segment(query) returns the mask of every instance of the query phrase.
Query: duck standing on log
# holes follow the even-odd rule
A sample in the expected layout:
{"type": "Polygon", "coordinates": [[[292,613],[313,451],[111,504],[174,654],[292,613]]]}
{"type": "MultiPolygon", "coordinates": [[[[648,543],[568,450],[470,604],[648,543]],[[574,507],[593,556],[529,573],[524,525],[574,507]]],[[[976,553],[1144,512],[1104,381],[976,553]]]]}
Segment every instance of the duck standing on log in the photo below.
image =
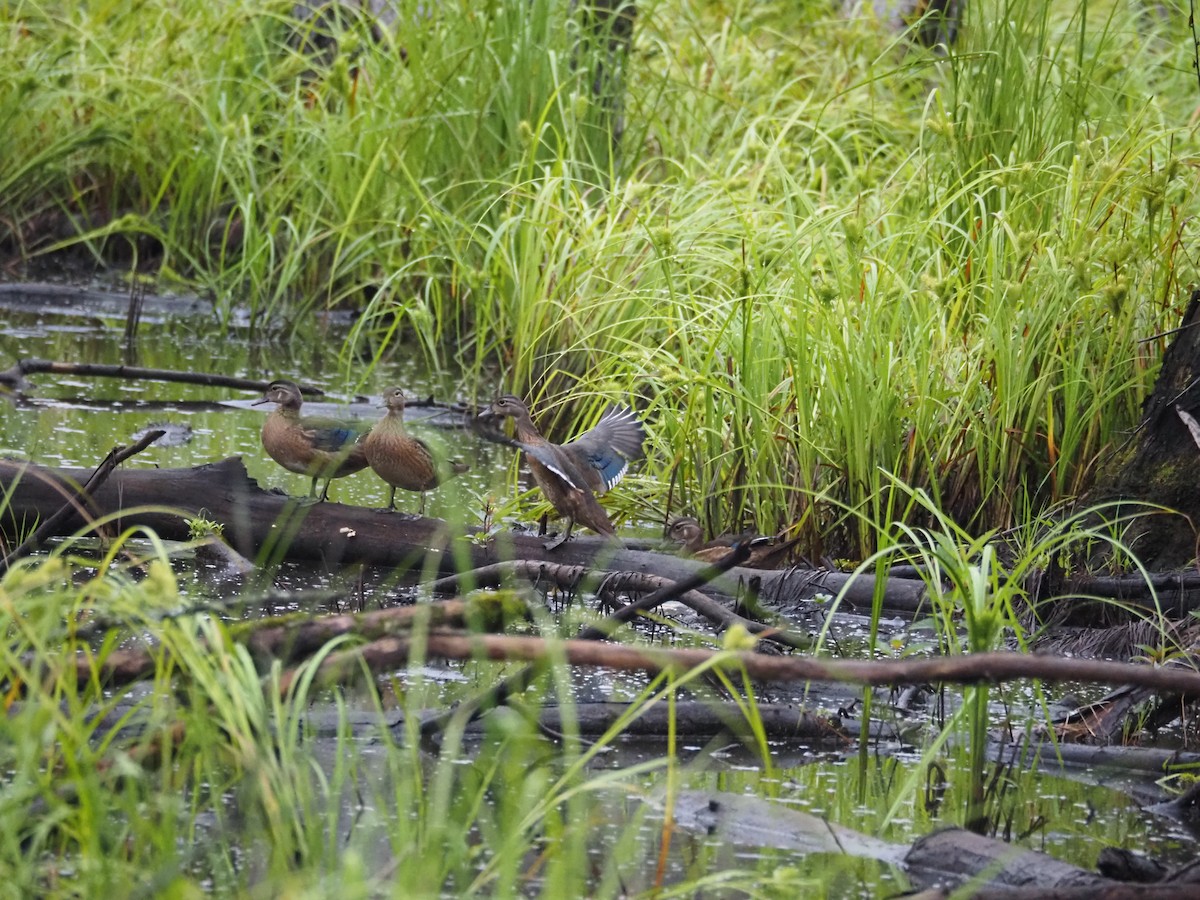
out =
{"type": "Polygon", "coordinates": [[[615,536],[616,530],[596,496],[611,488],[623,477],[631,461],[641,457],[645,434],[644,427],[631,409],[616,406],[610,407],[595,426],[568,443],[560,445],[548,440],[535,428],[527,405],[515,395],[503,395],[495,400],[479,417],[480,433],[489,439],[516,447],[522,451],[538,486],[557,512],[568,521],[559,537],[545,545],[549,551],[568,540],[575,522],[580,523],[603,535],[615,536]],[[509,439],[495,426],[504,418],[514,419],[516,438],[509,439]]]}
{"type": "Polygon", "coordinates": [[[270,384],[262,399],[252,404],[277,403],[276,409],[269,414],[262,428],[262,444],[269,456],[287,470],[312,477],[309,501],[315,499],[318,479],[326,480],[318,501],[326,501],[331,479],[356,473],[368,465],[363,444],[365,430],[352,423],[325,417],[301,417],[302,395],[296,383],[278,379],[270,384]]]}
{"type": "Polygon", "coordinates": [[[383,398],[387,413],[371,430],[363,443],[367,461],[374,472],[392,487],[387,510],[393,511],[397,488],[421,493],[420,514],[424,514],[425,494],[446,480],[469,470],[469,465],[457,462],[449,463],[438,459],[425,442],[408,434],[403,424],[405,398],[401,388],[391,388],[385,392],[383,398]]]}

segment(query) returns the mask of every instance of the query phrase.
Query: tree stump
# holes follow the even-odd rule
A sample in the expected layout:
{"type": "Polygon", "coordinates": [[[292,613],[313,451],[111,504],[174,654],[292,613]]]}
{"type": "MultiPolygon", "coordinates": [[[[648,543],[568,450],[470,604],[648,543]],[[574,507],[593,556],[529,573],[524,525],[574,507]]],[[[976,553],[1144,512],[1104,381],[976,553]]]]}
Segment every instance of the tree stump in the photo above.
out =
{"type": "Polygon", "coordinates": [[[1143,503],[1157,504],[1179,512],[1143,515],[1128,540],[1139,559],[1151,570],[1178,568],[1195,559],[1197,552],[1196,523],[1200,522],[1200,487],[1197,473],[1200,468],[1200,448],[1181,419],[1177,407],[1200,420],[1200,290],[1194,290],[1172,344],[1167,348],[1154,390],[1146,402],[1141,421],[1127,444],[1117,449],[1105,465],[1094,488],[1084,499],[1090,506],[1113,501],[1119,513],[1146,513],[1143,503]]]}

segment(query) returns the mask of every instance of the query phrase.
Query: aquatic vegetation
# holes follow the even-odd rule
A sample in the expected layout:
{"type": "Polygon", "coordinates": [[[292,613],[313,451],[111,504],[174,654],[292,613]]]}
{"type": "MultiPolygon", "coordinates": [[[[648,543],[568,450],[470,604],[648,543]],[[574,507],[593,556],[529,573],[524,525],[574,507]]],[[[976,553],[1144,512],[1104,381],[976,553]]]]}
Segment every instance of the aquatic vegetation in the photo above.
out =
{"type": "MultiPolygon", "coordinates": [[[[150,1],[141,4],[0,2],[0,52],[23,63],[0,70],[0,250],[6,267],[90,261],[212,297],[215,333],[245,326],[254,340],[306,348],[293,365],[344,385],[376,385],[416,356],[481,402],[510,390],[538,409],[548,434],[565,437],[620,402],[647,421],[647,460],[615,498],[624,521],[694,513],[709,534],[757,529],[881,575],[893,560],[916,564],[929,584],[928,647],[888,648],[877,602],[863,636],[867,652],[975,652],[1028,643],[1038,626],[1025,583],[1031,572],[1080,544],[1104,544],[1126,561],[1117,523],[1047,515],[1089,486],[1104,455],[1135,420],[1182,300],[1195,207],[1192,43],[1136,4],[973,1],[958,43],[943,54],[908,45],[869,20],[832,17],[827,3],[642,2],[627,57],[620,17],[597,23],[568,2],[402,4],[401,28],[380,37],[349,21],[330,55],[301,53],[290,3],[150,1]],[[350,335],[330,342],[324,312],[353,310],[350,335]]],[[[702,839],[684,842],[671,818],[693,784],[752,789],[901,842],[948,819],[1029,834],[1051,813],[1057,832],[1088,796],[1030,788],[1040,776],[984,756],[999,703],[1034,722],[1043,692],[979,684],[934,717],[913,759],[878,758],[868,740],[841,770],[784,767],[761,719],[762,690],[733,665],[647,679],[606,678],[604,695],[635,701],[597,741],[584,740],[572,713],[578,687],[565,666],[546,666],[533,690],[468,739],[464,717],[452,718],[439,747],[422,745],[421,717],[498,681],[506,667],[480,658],[438,681],[421,663],[352,692],[319,682],[321,660],[358,645],[344,636],[295,669],[255,658],[235,637],[230,611],[185,599],[168,547],[139,531],[87,552],[75,541],[13,566],[0,582],[0,867],[13,894],[247,892],[370,895],[386,891],[613,896],[659,887],[672,847],[688,862],[667,879],[682,896],[710,886],[793,896],[815,886],[895,884],[896,875],[805,864],[764,851],[734,867],[702,839]],[[714,764],[724,749],[682,747],[674,726],[676,694],[706,677],[734,695],[751,732],[743,766],[714,764]],[[669,740],[647,759],[605,758],[637,717],[656,705],[671,710],[669,740]],[[99,673],[125,640],[153,650],[152,673],[139,688],[107,689],[99,673]],[[551,698],[564,708],[564,732],[552,740],[525,711],[551,698]],[[819,805],[796,784],[831,796],[819,805]]],[[[54,410],[20,439],[20,452],[56,451],[54,410]]],[[[722,638],[676,636],[735,652],[755,639],[733,628],[722,638]]],[[[1177,651],[1165,632],[1145,654],[1162,659],[1177,651]]],[[[562,634],[560,616],[530,626],[547,635],[562,634]]],[[[1103,840],[1129,840],[1115,815],[1103,840]]],[[[475,516],[475,505],[447,502],[451,515],[475,516]]],[[[235,367],[255,368],[259,343],[235,367]]],[[[866,714],[883,705],[864,691],[866,714]]]]}
{"type": "Polygon", "coordinates": [[[958,43],[943,55],[900,44],[870,20],[832,17],[821,4],[720,6],[687,2],[641,3],[628,58],[572,18],[571,5],[538,0],[521,8],[423,11],[382,42],[352,24],[340,37],[340,52],[314,60],[297,52],[284,9],[244,3],[4,7],[4,52],[27,63],[0,75],[2,221],[7,252],[34,258],[69,247],[153,271],[164,286],[181,281],[211,293],[227,325],[241,307],[256,330],[280,336],[308,332],[319,309],[350,306],[362,312],[339,360],[343,379],[364,384],[399,355],[420,352],[433,366],[463,372],[464,389],[483,401],[501,385],[563,419],[564,434],[613,400],[636,401],[652,423],[653,465],[638,494],[656,506],[698,515],[712,532],[790,528],[811,555],[869,556],[876,533],[838,508],[863,509],[873,523],[895,515],[887,471],[924,490],[959,523],[979,530],[1013,526],[1019,513],[1081,493],[1114,437],[1134,421],[1164,339],[1183,302],[1178,257],[1195,214],[1186,131],[1194,100],[1189,44],[1164,32],[1178,24],[1124,4],[1053,4],[1008,0],[972,4],[958,43]],[[598,94],[597,71],[614,79],[598,94]]]}
{"type": "MultiPolygon", "coordinates": [[[[592,677],[615,711],[608,725],[585,736],[575,711],[588,676],[551,658],[534,663],[504,706],[468,735],[471,709],[514,669],[481,657],[450,667],[430,659],[435,640],[427,604],[379,611],[370,630],[345,629],[294,657],[285,633],[273,654],[265,642],[248,640],[265,623],[239,620],[226,603],[197,602],[171,568],[175,553],[151,532],[132,528],[102,548],[71,539],[40,558],[19,560],[0,579],[0,661],[6,705],[0,721],[0,864],[15,895],[122,891],[239,893],[296,888],[314,897],[404,892],[620,896],[666,883],[684,896],[710,883],[783,892],[854,882],[861,891],[890,891],[906,877],[886,864],[915,836],[949,822],[972,822],[988,832],[1070,835],[1073,855],[1128,838],[1127,829],[1157,833],[1114,796],[1103,826],[1080,820],[1079,809],[1094,802],[1085,786],[1048,788],[1053,776],[988,754],[989,697],[1004,696],[1006,718],[1035,722],[1044,699],[1017,685],[974,686],[963,704],[930,719],[918,753],[883,754],[863,729],[858,761],[842,758],[840,740],[818,755],[807,743],[772,738],[763,719],[776,703],[799,715],[786,691],[808,695],[809,685],[757,685],[736,655],[756,642],[743,628],[722,637],[679,629],[673,642],[716,651],[691,668],[638,677],[610,668],[592,677]],[[723,733],[703,748],[677,719],[676,707],[710,684],[733,697],[723,712],[745,721],[740,740],[723,733]],[[831,818],[850,854],[832,867],[786,809],[806,809],[825,837],[831,818]],[[355,651],[408,634],[407,662],[394,670],[368,665],[355,651]],[[658,713],[666,734],[653,748],[624,742],[641,718],[658,713]],[[750,822],[750,829],[713,831],[705,825],[716,801],[726,822],[750,822]],[[852,828],[892,843],[875,850],[850,844],[852,828]],[[537,722],[547,709],[558,713],[553,733],[537,722]],[[443,722],[437,733],[424,729],[432,713],[443,722]],[[744,845],[754,854],[724,859],[744,845]]],[[[1103,537],[1071,522],[1002,566],[980,541],[952,528],[895,534],[894,556],[923,562],[929,576],[937,636],[947,653],[989,651],[1019,625],[1028,568],[1076,540],[1103,537]]],[[[518,592],[490,596],[473,615],[469,597],[457,619],[544,636],[551,646],[593,615],[579,608],[548,613],[518,592]]],[[[662,646],[626,626],[617,637],[646,660],[662,646]]],[[[330,620],[293,613],[265,624],[298,630],[330,620]]],[[[826,735],[838,734],[830,708],[826,735]]]]}

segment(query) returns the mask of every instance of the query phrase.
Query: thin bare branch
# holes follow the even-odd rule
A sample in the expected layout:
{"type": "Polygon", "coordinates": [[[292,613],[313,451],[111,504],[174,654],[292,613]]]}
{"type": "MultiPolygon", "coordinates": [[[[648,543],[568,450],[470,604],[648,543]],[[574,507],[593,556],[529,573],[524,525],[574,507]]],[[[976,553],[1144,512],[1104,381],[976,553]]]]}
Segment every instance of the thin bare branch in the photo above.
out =
{"type": "MultiPolygon", "coordinates": [[[[660,671],[668,668],[683,671],[711,663],[720,654],[720,664],[743,669],[751,677],[765,681],[828,681],[874,686],[934,683],[996,683],[1019,679],[1036,679],[1050,683],[1080,681],[1111,685],[1134,685],[1176,694],[1184,698],[1200,698],[1200,672],[1182,665],[1156,666],[1006,652],[901,660],[835,660],[796,656],[769,656],[761,653],[627,646],[580,640],[551,641],[538,637],[456,633],[434,630],[421,640],[427,654],[454,659],[481,658],[509,661],[517,660],[540,661],[560,656],[573,665],[596,666],[628,670],[660,671]]],[[[374,672],[405,667],[412,642],[408,638],[387,637],[357,650],[330,655],[321,670],[337,681],[365,661],[374,672]]]]}
{"type": "Polygon", "coordinates": [[[0,574],[6,572],[13,563],[38,549],[45,539],[55,534],[61,523],[74,513],[83,511],[92,492],[105,482],[112,471],[124,461],[142,451],[165,433],[162,429],[151,429],[132,445],[115,447],[92,473],[86,482],[51,516],[44,521],[26,540],[0,561],[0,574]]]}

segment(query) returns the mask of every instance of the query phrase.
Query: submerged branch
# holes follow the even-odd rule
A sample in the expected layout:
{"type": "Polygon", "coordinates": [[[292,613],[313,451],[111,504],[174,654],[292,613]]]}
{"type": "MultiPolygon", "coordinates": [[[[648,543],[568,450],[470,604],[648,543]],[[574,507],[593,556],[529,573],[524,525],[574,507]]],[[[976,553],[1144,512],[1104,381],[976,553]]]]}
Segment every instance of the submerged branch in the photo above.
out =
{"type": "MultiPolygon", "coordinates": [[[[17,389],[23,384],[25,375],[44,373],[90,377],[101,377],[181,383],[262,392],[269,387],[270,381],[217,374],[218,373],[160,369],[135,366],[56,361],[34,358],[28,358],[17,362],[6,371],[0,371],[0,383],[17,389]]],[[[322,397],[324,392],[318,388],[305,385],[300,388],[304,395],[312,397],[322,397]]]]}
{"type": "MultiPolygon", "coordinates": [[[[682,671],[717,664],[743,670],[751,677],[765,681],[830,681],[872,686],[933,683],[993,683],[1021,679],[1036,679],[1046,682],[1083,681],[1112,685],[1132,685],[1172,692],[1184,698],[1200,698],[1200,672],[1180,666],[1164,667],[1004,652],[908,660],[830,660],[796,656],[770,656],[755,652],[625,646],[574,639],[550,641],[539,637],[453,633],[434,629],[420,641],[424,654],[453,659],[482,658],[505,661],[540,661],[560,657],[575,665],[658,672],[667,669],[682,671]]],[[[413,641],[395,636],[380,639],[362,648],[331,655],[320,668],[326,680],[341,681],[364,660],[372,671],[387,671],[405,667],[413,641]]]]}

